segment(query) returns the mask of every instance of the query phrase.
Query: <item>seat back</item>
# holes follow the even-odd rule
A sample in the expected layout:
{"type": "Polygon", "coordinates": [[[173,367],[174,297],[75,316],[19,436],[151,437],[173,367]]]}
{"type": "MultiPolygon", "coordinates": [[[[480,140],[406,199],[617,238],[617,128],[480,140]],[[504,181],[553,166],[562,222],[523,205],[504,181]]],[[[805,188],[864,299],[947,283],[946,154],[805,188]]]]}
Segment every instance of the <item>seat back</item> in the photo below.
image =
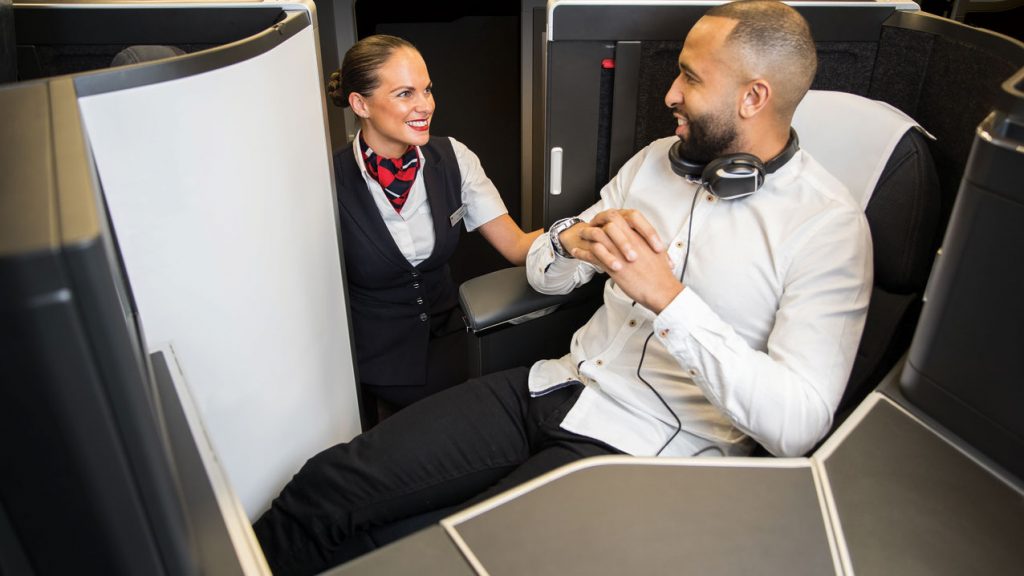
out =
{"type": "Polygon", "coordinates": [[[926,135],[909,116],[885,103],[848,93],[811,90],[801,103],[792,122],[801,139],[801,146],[845,185],[864,207],[872,235],[874,258],[874,284],[864,331],[850,378],[838,411],[840,418],[869,392],[892,367],[907,348],[920,310],[921,297],[939,238],[942,197],[935,165],[930,154],[926,135]]]}

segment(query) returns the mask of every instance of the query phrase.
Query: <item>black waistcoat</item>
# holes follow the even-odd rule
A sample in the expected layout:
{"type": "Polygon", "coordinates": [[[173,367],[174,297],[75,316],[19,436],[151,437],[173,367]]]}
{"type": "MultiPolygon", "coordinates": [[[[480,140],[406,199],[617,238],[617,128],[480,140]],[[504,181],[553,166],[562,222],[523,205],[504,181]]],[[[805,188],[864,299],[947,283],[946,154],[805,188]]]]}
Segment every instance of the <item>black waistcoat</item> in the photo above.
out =
{"type": "Polygon", "coordinates": [[[425,160],[422,174],[431,211],[435,235],[435,245],[430,256],[415,267],[408,262],[395,243],[362,176],[351,146],[336,152],[334,162],[349,301],[360,383],[373,385],[422,385],[425,381],[431,316],[445,313],[457,305],[457,291],[447,264],[456,248],[463,225],[461,221],[452,227],[449,217],[462,206],[460,173],[451,141],[446,137],[432,137],[427,145],[420,147],[425,160]]]}

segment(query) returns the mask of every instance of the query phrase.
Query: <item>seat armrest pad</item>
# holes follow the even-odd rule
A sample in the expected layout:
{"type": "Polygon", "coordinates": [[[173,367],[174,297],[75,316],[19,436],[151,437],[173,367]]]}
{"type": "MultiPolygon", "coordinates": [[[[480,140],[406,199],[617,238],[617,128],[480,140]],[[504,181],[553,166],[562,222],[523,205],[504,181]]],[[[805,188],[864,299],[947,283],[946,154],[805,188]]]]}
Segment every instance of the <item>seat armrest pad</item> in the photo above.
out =
{"type": "MultiPolygon", "coordinates": [[[[594,290],[581,288],[564,295],[547,295],[537,292],[529,285],[526,275],[525,267],[514,267],[503,269],[471,279],[463,283],[459,289],[460,303],[465,314],[468,328],[474,333],[507,323],[521,323],[535,317],[544,316],[563,304],[583,300],[591,294],[594,290]]],[[[601,282],[591,282],[590,284],[601,284],[601,282]]]]}

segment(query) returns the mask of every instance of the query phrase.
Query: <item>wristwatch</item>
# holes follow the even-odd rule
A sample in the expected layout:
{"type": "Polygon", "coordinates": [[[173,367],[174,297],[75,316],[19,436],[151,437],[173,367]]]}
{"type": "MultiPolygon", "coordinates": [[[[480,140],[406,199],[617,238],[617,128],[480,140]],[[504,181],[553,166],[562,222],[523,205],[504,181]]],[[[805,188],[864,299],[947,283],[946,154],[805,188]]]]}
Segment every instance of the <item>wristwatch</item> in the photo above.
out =
{"type": "Polygon", "coordinates": [[[576,224],[584,221],[577,217],[571,217],[558,220],[552,224],[549,230],[549,236],[552,247],[555,253],[559,256],[569,259],[574,258],[562,245],[559,239],[559,234],[576,224]]]}

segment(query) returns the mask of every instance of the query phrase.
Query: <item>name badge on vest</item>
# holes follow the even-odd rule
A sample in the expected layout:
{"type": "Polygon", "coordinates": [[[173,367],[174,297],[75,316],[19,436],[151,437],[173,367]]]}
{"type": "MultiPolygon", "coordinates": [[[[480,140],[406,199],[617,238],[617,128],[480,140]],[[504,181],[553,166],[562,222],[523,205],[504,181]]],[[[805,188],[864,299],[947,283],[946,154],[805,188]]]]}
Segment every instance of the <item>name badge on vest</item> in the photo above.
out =
{"type": "Polygon", "coordinates": [[[463,218],[467,211],[467,206],[464,204],[449,216],[451,227],[455,227],[463,218]]]}

